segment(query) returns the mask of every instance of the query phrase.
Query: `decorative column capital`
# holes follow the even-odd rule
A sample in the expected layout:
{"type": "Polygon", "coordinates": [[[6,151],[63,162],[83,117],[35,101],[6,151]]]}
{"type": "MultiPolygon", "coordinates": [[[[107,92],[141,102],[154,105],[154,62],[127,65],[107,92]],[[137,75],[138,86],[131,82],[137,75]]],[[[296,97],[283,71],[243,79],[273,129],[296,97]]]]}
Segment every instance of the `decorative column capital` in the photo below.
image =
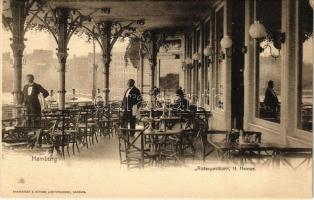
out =
{"type": "Polygon", "coordinates": [[[59,52],[56,54],[60,63],[66,63],[66,61],[68,54],[67,52],[59,52]]]}
{"type": "Polygon", "coordinates": [[[109,93],[110,91],[110,89],[108,88],[106,88],[102,91],[105,93],[109,93]]]}
{"type": "Polygon", "coordinates": [[[21,56],[19,57],[23,56],[23,52],[25,48],[25,45],[22,43],[18,44],[20,43],[16,43],[14,42],[10,45],[11,47],[13,52],[13,56],[21,56]]]}
{"type": "Polygon", "coordinates": [[[141,41],[147,45],[148,44],[152,42],[152,37],[153,39],[152,32],[148,30],[147,30],[143,32],[142,31],[141,37],[141,41]]]}
{"type": "Polygon", "coordinates": [[[149,62],[151,69],[154,69],[156,65],[156,61],[155,63],[154,61],[151,57],[149,60],[149,62]]]}
{"type": "Polygon", "coordinates": [[[106,54],[103,54],[102,56],[102,60],[104,64],[104,65],[109,67],[111,60],[110,56],[111,57],[110,55],[109,59],[106,54]]]}

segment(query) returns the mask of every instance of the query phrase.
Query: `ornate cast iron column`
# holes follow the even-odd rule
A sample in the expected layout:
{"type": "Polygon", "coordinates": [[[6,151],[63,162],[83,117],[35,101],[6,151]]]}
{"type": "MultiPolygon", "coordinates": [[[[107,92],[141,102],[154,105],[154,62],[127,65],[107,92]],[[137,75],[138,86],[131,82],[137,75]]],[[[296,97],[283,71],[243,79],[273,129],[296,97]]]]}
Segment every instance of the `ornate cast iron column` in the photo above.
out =
{"type": "Polygon", "coordinates": [[[38,29],[43,29],[47,30],[51,33],[55,40],[58,46],[57,51],[57,55],[59,62],[59,70],[58,68],[59,76],[58,90],[59,96],[59,109],[65,109],[65,96],[66,92],[65,87],[66,63],[68,54],[68,44],[73,34],[78,33],[78,28],[83,26],[83,21],[90,20],[90,16],[98,10],[97,8],[89,14],[85,16],[83,15],[77,10],[66,8],[58,7],[54,9],[50,8],[43,17],[35,16],[41,23],[36,25],[38,29]]]}
{"type": "Polygon", "coordinates": [[[13,53],[14,65],[13,63],[14,72],[13,87],[14,105],[18,106],[22,104],[22,81],[22,66],[23,52],[25,48],[24,41],[24,33],[25,35],[24,26],[26,18],[25,10],[26,8],[26,1],[21,1],[13,0],[12,2],[11,0],[12,20],[12,36],[13,34],[11,46],[13,53]]]}
{"type": "Polygon", "coordinates": [[[108,21],[104,22],[102,22],[98,24],[98,26],[100,30],[100,39],[102,52],[102,56],[104,67],[104,91],[105,105],[108,105],[109,101],[109,95],[110,91],[109,86],[109,71],[111,59],[111,49],[113,45],[111,47],[111,33],[112,23],[108,21]]]}
{"type": "Polygon", "coordinates": [[[68,27],[69,9],[65,8],[58,8],[56,11],[56,17],[58,38],[58,42],[57,55],[59,62],[59,70],[58,68],[59,76],[59,80],[58,85],[59,91],[58,89],[59,97],[59,109],[64,109],[65,107],[65,92],[66,94],[65,85],[66,64],[67,57],[68,55],[67,50],[67,44],[69,35],[68,34],[68,27]]]}
{"type": "Polygon", "coordinates": [[[152,32],[148,31],[146,31],[142,33],[141,40],[142,46],[148,56],[148,58],[150,65],[151,73],[150,86],[151,88],[150,92],[151,94],[150,96],[151,106],[153,101],[154,103],[154,96],[152,95],[155,84],[155,74],[157,62],[157,56],[159,49],[164,43],[166,40],[166,34],[164,33],[156,33],[152,34],[152,32]]]}
{"type": "Polygon", "coordinates": [[[95,41],[93,38],[93,75],[92,90],[92,97],[93,101],[95,99],[97,94],[96,95],[97,91],[97,69],[98,67],[96,63],[96,58],[95,45],[95,41]]]}
{"type": "Polygon", "coordinates": [[[144,58],[143,45],[141,40],[140,43],[140,47],[139,51],[140,61],[140,88],[141,92],[143,92],[144,78],[144,58]]]}
{"type": "MultiPolygon", "coordinates": [[[[36,0],[10,0],[10,8],[12,16],[10,17],[6,16],[5,10],[2,14],[2,23],[6,29],[10,30],[12,36],[11,40],[12,40],[11,46],[13,54],[13,62],[14,62],[13,66],[14,70],[13,83],[13,101],[16,108],[14,112],[14,116],[18,117],[21,113],[22,99],[22,67],[23,53],[25,48],[24,41],[25,40],[24,36],[26,31],[29,27],[34,18],[34,17],[27,19],[29,13],[31,8],[34,10],[34,15],[37,15],[44,5],[44,1],[36,0]]],[[[3,6],[5,6],[6,2],[3,2],[3,6]]]]}
{"type": "Polygon", "coordinates": [[[105,105],[108,105],[109,101],[110,87],[109,82],[111,55],[111,51],[118,38],[123,38],[128,37],[137,30],[131,26],[135,23],[142,25],[145,23],[143,19],[139,20],[129,21],[125,26],[118,22],[103,21],[96,23],[95,22],[92,28],[86,26],[82,26],[86,31],[87,36],[91,39],[92,38],[96,40],[100,46],[102,50],[102,55],[104,67],[104,91],[105,105]]]}
{"type": "MultiPolygon", "coordinates": [[[[156,43],[156,39],[153,35],[151,42],[150,47],[151,45],[151,50],[152,54],[150,58],[149,59],[151,74],[151,78],[150,83],[151,91],[152,93],[155,86],[155,75],[157,63],[157,54],[158,52],[156,43]]],[[[153,96],[152,94],[151,96],[153,96]]]]}

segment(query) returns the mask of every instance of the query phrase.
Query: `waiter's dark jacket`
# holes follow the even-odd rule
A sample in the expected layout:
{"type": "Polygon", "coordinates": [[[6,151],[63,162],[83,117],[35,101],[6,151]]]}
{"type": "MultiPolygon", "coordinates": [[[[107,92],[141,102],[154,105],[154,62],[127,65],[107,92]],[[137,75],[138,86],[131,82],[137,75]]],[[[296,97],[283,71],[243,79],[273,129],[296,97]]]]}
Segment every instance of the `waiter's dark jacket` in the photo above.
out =
{"type": "MultiPolygon", "coordinates": [[[[138,109],[142,100],[140,90],[134,86],[132,88],[128,88],[125,93],[122,102],[122,108],[124,109],[123,116],[123,122],[122,127],[127,128],[128,123],[130,124],[130,128],[133,129],[135,129],[136,125],[136,113],[132,113],[132,108],[135,104],[136,105],[138,109]]],[[[135,133],[134,131],[130,131],[130,135],[134,137],[135,133]]]]}
{"type": "Polygon", "coordinates": [[[38,96],[40,92],[41,93],[42,93],[44,98],[45,98],[50,95],[49,94],[47,90],[46,90],[40,85],[36,83],[32,83],[34,84],[28,84],[24,86],[23,91],[23,101],[26,107],[28,114],[40,114],[41,112],[41,107],[38,96]],[[32,88],[31,92],[32,93],[28,94],[28,91],[31,86],[32,88]]]}
{"type": "Polygon", "coordinates": [[[135,105],[139,106],[142,100],[141,94],[139,89],[134,86],[130,89],[127,89],[124,95],[122,103],[122,108],[128,111],[132,111],[132,107],[135,105]],[[128,90],[130,90],[128,95],[127,97],[128,90]]]}

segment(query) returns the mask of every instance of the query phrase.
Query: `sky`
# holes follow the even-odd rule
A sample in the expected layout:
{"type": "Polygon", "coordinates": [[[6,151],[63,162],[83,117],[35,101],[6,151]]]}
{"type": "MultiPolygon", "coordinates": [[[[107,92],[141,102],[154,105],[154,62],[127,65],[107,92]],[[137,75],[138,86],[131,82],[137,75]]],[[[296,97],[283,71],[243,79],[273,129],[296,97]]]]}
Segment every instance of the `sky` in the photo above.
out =
{"type": "MultiPolygon", "coordinates": [[[[46,32],[31,31],[27,31],[25,35],[26,40],[25,43],[26,47],[23,54],[32,53],[34,49],[42,49],[56,51],[57,46],[53,36],[46,32]]],[[[89,52],[93,52],[93,47],[92,42],[88,43],[85,39],[77,37],[78,36],[73,35],[69,43],[69,58],[73,57],[74,55],[79,56],[87,55],[89,52]]],[[[10,45],[11,43],[10,38],[12,37],[10,31],[2,31],[1,36],[2,42],[1,46],[2,52],[12,52],[10,45]]],[[[126,39],[126,42],[117,41],[114,47],[113,51],[124,51],[128,43],[126,39]]],[[[96,42],[96,53],[100,51],[100,47],[96,42]]]]}

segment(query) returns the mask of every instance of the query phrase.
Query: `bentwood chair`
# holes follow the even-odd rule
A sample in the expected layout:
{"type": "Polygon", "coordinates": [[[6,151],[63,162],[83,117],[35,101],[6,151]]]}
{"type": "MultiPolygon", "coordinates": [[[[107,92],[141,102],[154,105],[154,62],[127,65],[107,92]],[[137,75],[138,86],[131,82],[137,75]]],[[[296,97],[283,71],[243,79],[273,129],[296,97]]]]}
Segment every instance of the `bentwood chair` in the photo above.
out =
{"type": "Polygon", "coordinates": [[[71,143],[73,155],[75,155],[75,146],[79,154],[79,152],[80,152],[78,144],[79,139],[80,135],[79,134],[78,121],[79,115],[74,115],[72,114],[68,125],[64,131],[66,136],[66,141],[68,154],[69,156],[69,147],[71,143]]]}
{"type": "Polygon", "coordinates": [[[49,114],[45,115],[45,117],[56,121],[55,125],[52,131],[49,128],[49,131],[44,132],[44,135],[47,135],[48,132],[51,137],[51,139],[54,147],[57,151],[59,155],[60,153],[64,158],[65,154],[64,156],[65,146],[69,156],[70,156],[69,149],[70,144],[72,144],[73,151],[77,141],[76,136],[77,136],[77,132],[78,131],[74,130],[74,126],[75,122],[72,120],[76,119],[74,117],[74,112],[69,110],[60,110],[53,113],[54,114],[49,114]]]}
{"type": "Polygon", "coordinates": [[[145,150],[144,137],[144,130],[146,129],[134,129],[120,128],[118,132],[119,142],[119,153],[120,163],[122,164],[126,164],[128,169],[131,168],[143,168],[146,163],[149,163],[151,157],[150,156],[149,152],[145,150]],[[133,137],[130,136],[132,130],[133,131],[135,132],[135,136],[133,137]]]}
{"type": "Polygon", "coordinates": [[[113,117],[113,113],[110,107],[104,107],[103,109],[99,110],[97,110],[98,125],[100,130],[100,134],[103,136],[108,136],[110,140],[114,129],[114,122],[112,118],[113,117]]]}
{"type": "Polygon", "coordinates": [[[180,137],[167,136],[159,137],[158,140],[158,146],[159,158],[158,158],[160,162],[158,163],[162,166],[170,166],[171,164],[176,165],[180,159],[182,150],[181,145],[181,139],[182,135],[178,136],[180,137]]]}
{"type": "Polygon", "coordinates": [[[110,105],[111,114],[111,118],[110,118],[112,121],[113,129],[112,129],[115,135],[116,134],[117,134],[119,130],[118,130],[121,125],[121,115],[120,117],[121,113],[121,102],[119,101],[114,101],[116,102],[112,102],[110,105]]]}
{"type": "Polygon", "coordinates": [[[195,158],[205,160],[206,154],[206,150],[208,149],[209,145],[207,140],[208,128],[208,124],[207,119],[208,118],[204,117],[197,116],[193,114],[193,117],[187,121],[184,127],[184,130],[182,140],[182,146],[183,152],[182,152],[185,157],[192,157],[194,161],[195,158]]]}
{"type": "Polygon", "coordinates": [[[47,149],[51,156],[52,155],[53,155],[55,148],[57,151],[59,145],[58,143],[54,141],[54,133],[56,129],[58,121],[56,120],[52,120],[49,125],[46,126],[50,128],[44,128],[41,133],[39,137],[40,144],[37,146],[42,149],[47,149]]]}
{"type": "Polygon", "coordinates": [[[305,169],[304,168],[308,169],[312,167],[312,148],[310,147],[298,148],[288,147],[284,147],[282,148],[278,148],[277,152],[275,153],[277,154],[274,160],[275,164],[280,167],[280,166],[295,170],[301,168],[305,169]]]}
{"type": "Polygon", "coordinates": [[[94,145],[94,137],[96,140],[96,142],[98,142],[97,135],[97,123],[95,120],[94,115],[95,117],[93,110],[91,109],[82,109],[79,113],[79,117],[77,123],[78,129],[80,136],[81,142],[84,146],[85,144],[87,148],[92,144],[94,145]]]}

